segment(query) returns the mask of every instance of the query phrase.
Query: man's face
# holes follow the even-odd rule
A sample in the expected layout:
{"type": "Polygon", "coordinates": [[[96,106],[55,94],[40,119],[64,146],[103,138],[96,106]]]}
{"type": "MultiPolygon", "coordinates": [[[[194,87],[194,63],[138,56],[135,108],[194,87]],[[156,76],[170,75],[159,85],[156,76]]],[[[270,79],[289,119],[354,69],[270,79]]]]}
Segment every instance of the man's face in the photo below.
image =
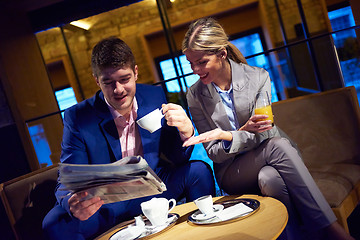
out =
{"type": "Polygon", "coordinates": [[[117,110],[122,116],[128,117],[129,113],[131,112],[133,100],[136,90],[136,82],[138,74],[137,66],[135,66],[134,72],[129,66],[125,66],[122,68],[114,68],[110,67],[103,70],[95,79],[97,84],[100,88],[109,104],[117,110]]]}

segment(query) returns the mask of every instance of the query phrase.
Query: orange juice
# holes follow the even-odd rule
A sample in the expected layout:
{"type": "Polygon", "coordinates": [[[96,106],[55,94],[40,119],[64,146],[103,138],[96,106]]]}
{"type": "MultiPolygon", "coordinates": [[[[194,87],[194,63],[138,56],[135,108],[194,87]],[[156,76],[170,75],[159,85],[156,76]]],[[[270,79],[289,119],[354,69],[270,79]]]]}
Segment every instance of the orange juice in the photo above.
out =
{"type": "Polygon", "coordinates": [[[257,107],[254,111],[255,115],[268,115],[268,118],[264,119],[261,120],[271,120],[271,124],[272,123],[274,122],[273,117],[273,115],[271,105],[269,105],[264,107],[258,108],[257,107]]]}

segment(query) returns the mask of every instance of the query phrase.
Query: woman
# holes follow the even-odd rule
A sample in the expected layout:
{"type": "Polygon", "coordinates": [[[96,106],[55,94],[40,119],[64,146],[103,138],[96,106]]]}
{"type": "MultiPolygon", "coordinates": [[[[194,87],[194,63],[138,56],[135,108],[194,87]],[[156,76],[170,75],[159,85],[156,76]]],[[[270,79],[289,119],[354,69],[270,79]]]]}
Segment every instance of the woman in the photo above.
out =
{"type": "Polygon", "coordinates": [[[208,155],[214,163],[214,171],[220,187],[230,194],[261,193],[278,199],[286,205],[289,213],[289,223],[284,234],[290,239],[296,239],[309,238],[310,234],[321,239],[352,239],[337,222],[334,214],[309,173],[297,151],[286,135],[269,120],[265,120],[268,115],[253,115],[254,103],[259,92],[267,93],[271,96],[271,85],[268,73],[263,69],[249,66],[240,51],[228,41],[228,37],[221,26],[213,18],[203,18],[191,24],[185,36],[182,49],[190,63],[194,74],[198,74],[200,78],[189,90],[187,94],[187,99],[192,118],[200,134],[185,141],[184,146],[203,143],[208,155]],[[306,236],[299,226],[303,226],[306,231],[306,236]]]}

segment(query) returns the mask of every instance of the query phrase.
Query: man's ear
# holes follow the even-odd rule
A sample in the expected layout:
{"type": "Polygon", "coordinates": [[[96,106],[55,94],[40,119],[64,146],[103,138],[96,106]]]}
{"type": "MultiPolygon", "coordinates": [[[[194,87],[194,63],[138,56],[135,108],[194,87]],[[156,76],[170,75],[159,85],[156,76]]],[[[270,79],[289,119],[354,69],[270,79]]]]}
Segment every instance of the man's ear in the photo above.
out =
{"type": "Polygon", "coordinates": [[[97,85],[100,87],[100,85],[98,77],[94,74],[92,74],[92,75],[95,80],[97,85]]]}
{"type": "Polygon", "coordinates": [[[135,81],[137,81],[138,77],[138,67],[136,64],[134,68],[134,73],[135,81]]]}

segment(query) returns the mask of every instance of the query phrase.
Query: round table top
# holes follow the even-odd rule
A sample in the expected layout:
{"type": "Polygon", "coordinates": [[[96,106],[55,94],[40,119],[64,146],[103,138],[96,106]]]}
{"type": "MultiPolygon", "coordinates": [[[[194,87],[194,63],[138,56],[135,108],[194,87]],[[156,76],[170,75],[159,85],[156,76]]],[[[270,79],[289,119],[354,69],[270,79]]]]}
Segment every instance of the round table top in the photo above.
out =
{"type": "MultiPolygon", "coordinates": [[[[198,225],[188,222],[188,218],[197,208],[193,202],[177,205],[172,211],[172,213],[176,213],[180,216],[176,224],[172,227],[153,238],[157,240],[177,240],[200,239],[216,240],[225,239],[240,239],[244,240],[249,239],[276,239],[282,232],[287,224],[288,218],[286,207],[279,201],[273,198],[254,195],[242,195],[240,196],[222,196],[213,198],[215,204],[219,202],[240,198],[249,198],[258,200],[260,204],[259,210],[250,216],[234,221],[225,222],[221,224],[198,225]]],[[[131,222],[134,220],[119,224],[97,238],[95,240],[107,240],[117,231],[131,222]]],[[[147,239],[151,238],[151,236],[145,238],[147,239]]]]}

